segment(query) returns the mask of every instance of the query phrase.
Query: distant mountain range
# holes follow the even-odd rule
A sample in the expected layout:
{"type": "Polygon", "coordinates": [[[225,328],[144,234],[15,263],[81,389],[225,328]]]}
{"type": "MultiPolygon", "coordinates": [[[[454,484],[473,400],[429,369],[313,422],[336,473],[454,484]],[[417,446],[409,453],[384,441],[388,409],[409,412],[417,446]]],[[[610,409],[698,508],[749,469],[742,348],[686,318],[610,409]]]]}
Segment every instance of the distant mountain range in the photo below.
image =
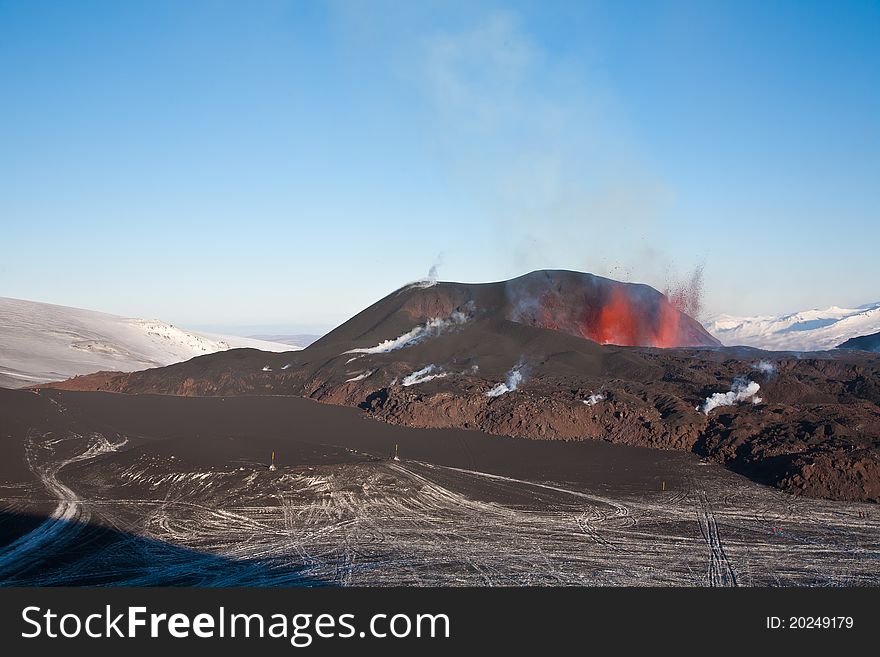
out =
{"type": "Polygon", "coordinates": [[[703,324],[706,329],[727,346],[741,345],[776,351],[818,351],[834,349],[852,339],[880,332],[880,302],[852,308],[831,307],[824,309],[809,310],[780,316],[741,317],[728,315],[718,315],[703,324]]]}
{"type": "Polygon", "coordinates": [[[247,347],[276,352],[297,350],[298,346],[279,342],[208,334],[181,329],[163,321],[128,318],[87,310],[23,300],[0,297],[0,387],[22,387],[102,370],[131,371],[172,364],[198,356],[234,348],[247,347]]]}

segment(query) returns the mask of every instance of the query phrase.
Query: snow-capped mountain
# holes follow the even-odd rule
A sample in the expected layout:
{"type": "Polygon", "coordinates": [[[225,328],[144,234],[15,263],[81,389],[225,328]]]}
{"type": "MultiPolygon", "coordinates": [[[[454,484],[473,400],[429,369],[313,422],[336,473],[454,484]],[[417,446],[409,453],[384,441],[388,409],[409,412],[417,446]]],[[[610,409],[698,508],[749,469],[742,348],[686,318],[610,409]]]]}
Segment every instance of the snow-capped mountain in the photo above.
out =
{"type": "Polygon", "coordinates": [[[770,350],[795,351],[816,351],[833,349],[848,339],[880,331],[880,302],[853,308],[843,308],[835,306],[825,309],[809,310],[781,316],[738,317],[727,315],[719,315],[704,323],[706,329],[726,346],[743,345],[770,350]]]}
{"type": "Polygon", "coordinates": [[[102,370],[133,371],[180,362],[201,355],[235,348],[248,347],[277,352],[297,350],[296,346],[268,341],[208,334],[184,330],[162,321],[128,318],[92,311],[49,304],[0,297],[0,387],[22,387],[102,370]]]}

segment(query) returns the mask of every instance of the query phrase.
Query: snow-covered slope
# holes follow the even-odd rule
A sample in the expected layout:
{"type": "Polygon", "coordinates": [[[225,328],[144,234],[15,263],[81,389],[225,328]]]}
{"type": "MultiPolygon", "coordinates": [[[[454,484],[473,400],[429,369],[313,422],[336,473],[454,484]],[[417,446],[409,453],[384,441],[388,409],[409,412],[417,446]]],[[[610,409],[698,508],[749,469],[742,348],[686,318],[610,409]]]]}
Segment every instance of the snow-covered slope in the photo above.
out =
{"type": "Polygon", "coordinates": [[[744,345],[771,350],[800,351],[816,351],[833,349],[848,339],[880,331],[880,302],[853,308],[830,307],[826,309],[805,311],[783,316],[738,317],[727,315],[720,315],[710,319],[703,326],[726,346],[744,345]]]}
{"type": "Polygon", "coordinates": [[[291,351],[299,348],[290,345],[246,338],[220,336],[184,330],[162,321],[128,318],[92,311],[35,302],[0,297],[0,387],[21,387],[104,370],[133,371],[180,362],[201,355],[234,348],[249,347],[276,352],[291,351]]]}

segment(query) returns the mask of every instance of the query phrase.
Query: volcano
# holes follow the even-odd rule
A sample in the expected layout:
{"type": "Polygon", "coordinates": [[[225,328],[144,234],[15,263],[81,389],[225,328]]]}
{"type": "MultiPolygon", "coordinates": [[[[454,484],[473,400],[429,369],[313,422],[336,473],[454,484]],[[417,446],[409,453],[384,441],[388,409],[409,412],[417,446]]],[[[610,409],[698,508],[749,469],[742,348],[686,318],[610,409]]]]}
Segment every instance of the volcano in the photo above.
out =
{"type": "Polygon", "coordinates": [[[481,284],[420,282],[405,286],[375,303],[305,349],[277,354],[245,348],[198,357],[186,362],[129,374],[104,372],[41,387],[73,390],[197,397],[268,396],[304,397],[324,403],[358,408],[368,416],[387,423],[421,428],[478,429],[490,434],[544,440],[580,441],[594,439],[637,446],[691,451],[720,462],[759,481],[804,495],[873,502],[880,498],[880,356],[846,349],[806,355],[723,347],[692,318],[678,311],[663,294],[651,288],[569,271],[538,271],[509,281],[481,284]]]}
{"type": "Polygon", "coordinates": [[[653,347],[718,347],[722,344],[692,318],[675,308],[663,294],[648,285],[621,282],[587,273],[562,270],[540,270],[506,281],[483,284],[470,284],[447,282],[413,284],[396,291],[362,312],[318,341],[318,345],[352,343],[372,339],[379,341],[394,339],[416,324],[450,318],[455,323],[463,318],[505,320],[528,326],[556,331],[606,345],[653,347]]]}

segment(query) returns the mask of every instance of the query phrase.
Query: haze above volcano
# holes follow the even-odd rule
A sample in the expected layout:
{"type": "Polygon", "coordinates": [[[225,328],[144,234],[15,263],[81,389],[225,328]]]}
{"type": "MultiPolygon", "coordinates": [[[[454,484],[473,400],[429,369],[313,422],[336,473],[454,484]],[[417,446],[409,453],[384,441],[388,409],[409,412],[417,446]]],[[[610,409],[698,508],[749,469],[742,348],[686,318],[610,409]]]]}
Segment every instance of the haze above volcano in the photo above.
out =
{"type": "Polygon", "coordinates": [[[222,7],[196,0],[155,13],[150,3],[0,3],[0,79],[9,102],[0,105],[0,195],[4,228],[1,294],[137,317],[160,317],[179,326],[300,323],[333,326],[437,263],[443,279],[485,283],[548,267],[585,271],[663,289],[668,267],[684,274],[704,262],[707,313],[775,315],[835,304],[850,308],[877,298],[880,188],[877,184],[880,45],[877,3],[644,3],[636,19],[627,2],[557,3],[550,12],[540,3],[406,3],[322,3],[312,11],[301,3],[244,3],[222,7]]]}

